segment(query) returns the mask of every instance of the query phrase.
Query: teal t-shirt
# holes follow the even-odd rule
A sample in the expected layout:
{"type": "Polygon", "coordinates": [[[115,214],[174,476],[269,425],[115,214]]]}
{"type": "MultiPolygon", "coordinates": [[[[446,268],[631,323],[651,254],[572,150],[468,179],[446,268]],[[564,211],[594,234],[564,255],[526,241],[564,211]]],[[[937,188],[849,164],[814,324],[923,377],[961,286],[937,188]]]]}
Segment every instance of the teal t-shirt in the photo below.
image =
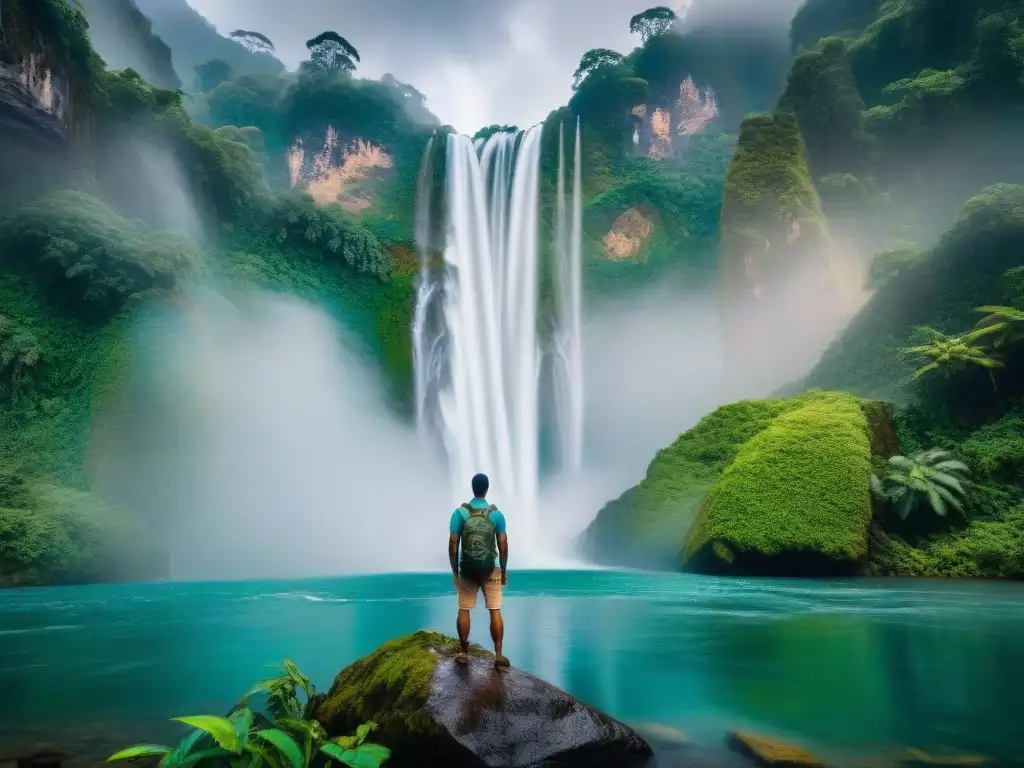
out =
{"type": "MultiPolygon", "coordinates": [[[[450,533],[461,536],[462,529],[469,516],[469,512],[461,506],[454,510],[450,519],[450,533]]],[[[506,520],[501,510],[495,509],[489,515],[489,519],[494,526],[496,535],[506,533],[506,520]]],[[[490,506],[486,499],[480,498],[473,498],[469,503],[474,509],[485,509],[490,506]]],[[[495,567],[500,567],[500,558],[496,558],[495,567]]]]}

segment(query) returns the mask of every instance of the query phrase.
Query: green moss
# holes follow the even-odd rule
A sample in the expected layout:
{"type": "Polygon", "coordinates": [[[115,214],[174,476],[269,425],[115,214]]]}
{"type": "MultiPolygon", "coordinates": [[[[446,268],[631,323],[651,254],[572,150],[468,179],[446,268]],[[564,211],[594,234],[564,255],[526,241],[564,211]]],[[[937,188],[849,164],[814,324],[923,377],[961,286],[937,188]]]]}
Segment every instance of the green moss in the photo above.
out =
{"type": "Polygon", "coordinates": [[[786,112],[775,117],[764,115],[748,117],[744,120],[734,157],[726,177],[722,217],[721,252],[720,264],[726,293],[755,292],[790,268],[805,260],[821,259],[828,235],[817,192],[810,176],[803,141],[795,118],[786,112]]]}
{"type": "Polygon", "coordinates": [[[859,171],[866,163],[867,141],[863,126],[862,113],[865,107],[847,60],[845,42],[837,38],[825,38],[814,49],[802,54],[793,61],[778,109],[795,115],[807,149],[809,164],[815,177],[838,172],[859,171]]]}
{"type": "MultiPolygon", "coordinates": [[[[388,642],[366,657],[357,661],[340,672],[327,693],[313,707],[312,716],[323,724],[330,735],[346,735],[366,721],[373,720],[379,725],[374,739],[394,749],[412,741],[441,737],[443,733],[426,709],[435,666],[440,656],[452,656],[458,652],[458,641],[436,632],[422,630],[388,642]]],[[[471,656],[486,658],[491,655],[474,644],[470,649],[471,656]]]]}
{"type": "Polygon", "coordinates": [[[867,482],[871,471],[869,433],[864,414],[855,398],[836,394],[819,394],[775,419],[743,445],[707,495],[701,513],[687,537],[683,551],[684,560],[696,567],[715,569],[704,549],[717,542],[728,547],[736,561],[778,556],[824,558],[841,566],[854,566],[867,555],[867,528],[872,514],[867,482]]]}
{"type": "MultiPolygon", "coordinates": [[[[814,392],[792,398],[743,401],[718,408],[654,457],[643,480],[603,508],[585,533],[581,543],[588,555],[601,562],[643,567],[677,567],[681,548],[692,524],[700,512],[706,496],[749,443],[787,414],[807,409],[825,423],[834,420],[856,422],[866,446],[869,429],[882,450],[892,451],[895,440],[889,420],[889,409],[882,404],[862,403],[866,416],[856,412],[858,401],[844,395],[814,392]]],[[[788,430],[783,430],[782,437],[806,429],[816,435],[813,419],[801,419],[788,430]]],[[[867,476],[865,472],[862,491],[867,494],[867,476]]],[[[799,454],[809,462],[814,458],[799,454]]]]}

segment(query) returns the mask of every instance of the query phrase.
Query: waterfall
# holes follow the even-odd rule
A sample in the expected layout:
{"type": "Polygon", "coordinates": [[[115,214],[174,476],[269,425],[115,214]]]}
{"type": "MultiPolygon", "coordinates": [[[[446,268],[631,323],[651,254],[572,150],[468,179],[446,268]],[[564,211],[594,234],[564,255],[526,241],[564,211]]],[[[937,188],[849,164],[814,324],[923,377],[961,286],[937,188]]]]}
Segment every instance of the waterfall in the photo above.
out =
{"type": "MultiPolygon", "coordinates": [[[[421,430],[439,439],[448,457],[454,501],[465,500],[470,478],[479,471],[491,476],[491,498],[514,514],[517,539],[533,550],[537,543],[540,458],[541,341],[538,335],[539,283],[541,264],[539,247],[541,124],[519,133],[499,132],[484,140],[453,134],[447,136],[444,270],[430,270],[427,265],[430,224],[429,182],[422,172],[417,193],[417,235],[421,267],[413,329],[417,414],[421,430]]],[[[563,469],[578,469],[582,450],[582,380],[580,350],[580,155],[577,131],[571,223],[566,212],[564,145],[560,149],[557,237],[554,262],[555,314],[544,349],[555,363],[553,401],[557,415],[556,431],[563,469]]],[[[423,166],[430,164],[426,156],[437,149],[428,145],[423,166]]]]}
{"type": "Polygon", "coordinates": [[[415,207],[415,240],[420,266],[419,282],[417,286],[412,330],[415,412],[417,428],[423,431],[426,427],[426,404],[431,373],[430,351],[427,345],[433,341],[428,338],[426,329],[428,309],[436,289],[436,283],[432,281],[429,266],[432,242],[431,220],[433,151],[436,135],[432,135],[426,145],[417,181],[415,207]]]}
{"type": "Polygon", "coordinates": [[[563,472],[576,472],[581,468],[583,436],[583,391],[581,325],[581,256],[582,222],[581,199],[581,152],[580,125],[577,119],[574,149],[571,231],[567,228],[566,215],[564,126],[560,126],[556,209],[555,262],[555,292],[556,322],[552,343],[555,408],[558,422],[558,442],[560,467],[563,472]]]}

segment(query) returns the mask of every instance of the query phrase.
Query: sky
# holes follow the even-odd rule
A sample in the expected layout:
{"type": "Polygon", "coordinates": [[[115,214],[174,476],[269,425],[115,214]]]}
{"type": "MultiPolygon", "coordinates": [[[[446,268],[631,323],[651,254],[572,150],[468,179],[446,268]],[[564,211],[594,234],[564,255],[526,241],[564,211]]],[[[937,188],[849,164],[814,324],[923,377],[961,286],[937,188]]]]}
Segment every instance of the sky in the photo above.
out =
{"type": "MultiPolygon", "coordinates": [[[[304,41],[329,28],[346,37],[361,52],[360,76],[377,78],[388,72],[424,92],[429,108],[444,122],[465,133],[493,123],[526,126],[540,121],[570,98],[572,74],[585,50],[603,46],[627,53],[641,41],[628,31],[630,17],[656,3],[651,0],[187,0],[223,34],[239,28],[262,32],[274,41],[278,57],[292,70],[306,55],[304,41]]],[[[745,6],[781,3],[791,5],[799,0],[696,0],[721,6],[745,6]]],[[[681,11],[691,0],[670,0],[669,5],[681,11]]]]}

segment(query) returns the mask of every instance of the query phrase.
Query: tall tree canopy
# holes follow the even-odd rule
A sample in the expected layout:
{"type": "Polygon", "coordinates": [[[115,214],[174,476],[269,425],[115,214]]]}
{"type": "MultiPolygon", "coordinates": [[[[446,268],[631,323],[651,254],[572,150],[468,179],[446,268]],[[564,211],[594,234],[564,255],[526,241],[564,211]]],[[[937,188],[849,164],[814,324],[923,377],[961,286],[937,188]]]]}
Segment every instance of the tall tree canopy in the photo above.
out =
{"type": "Polygon", "coordinates": [[[676,12],[666,6],[655,6],[635,15],[630,20],[630,33],[640,33],[642,41],[646,43],[651,38],[664,33],[668,31],[677,18],[676,12]]]}
{"type": "Polygon", "coordinates": [[[327,71],[355,71],[356,63],[360,61],[360,56],[356,48],[343,37],[334,31],[326,31],[307,41],[306,46],[310,53],[311,61],[320,68],[327,71]]]}
{"type": "Polygon", "coordinates": [[[269,53],[275,50],[275,46],[269,38],[262,34],[254,31],[239,30],[232,31],[229,36],[241,44],[253,53],[262,52],[269,53]]]}
{"type": "Polygon", "coordinates": [[[573,75],[573,90],[578,89],[584,79],[593,71],[604,66],[614,66],[622,63],[623,55],[610,49],[602,48],[588,50],[581,58],[580,63],[573,75]]]}

